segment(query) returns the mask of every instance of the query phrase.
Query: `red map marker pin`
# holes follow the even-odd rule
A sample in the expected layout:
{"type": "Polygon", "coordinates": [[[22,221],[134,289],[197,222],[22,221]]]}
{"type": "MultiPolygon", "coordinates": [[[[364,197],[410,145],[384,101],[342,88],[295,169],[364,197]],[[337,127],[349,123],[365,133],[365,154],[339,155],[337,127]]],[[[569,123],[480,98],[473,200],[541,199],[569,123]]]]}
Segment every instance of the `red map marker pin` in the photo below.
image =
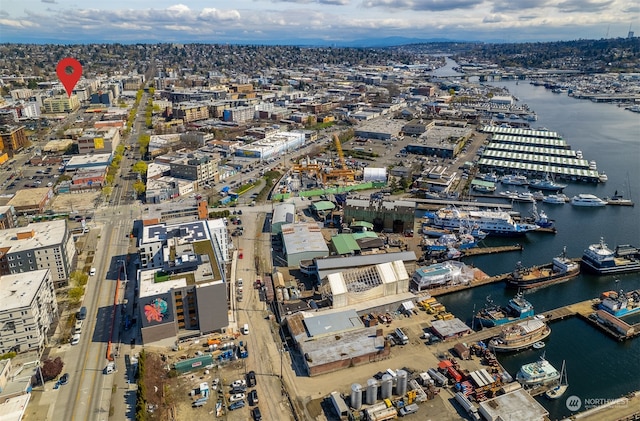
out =
{"type": "Polygon", "coordinates": [[[71,95],[73,90],[80,78],[82,74],[82,65],[78,60],[68,57],[63,59],[58,63],[56,68],[56,72],[66,91],[69,98],[71,95]]]}

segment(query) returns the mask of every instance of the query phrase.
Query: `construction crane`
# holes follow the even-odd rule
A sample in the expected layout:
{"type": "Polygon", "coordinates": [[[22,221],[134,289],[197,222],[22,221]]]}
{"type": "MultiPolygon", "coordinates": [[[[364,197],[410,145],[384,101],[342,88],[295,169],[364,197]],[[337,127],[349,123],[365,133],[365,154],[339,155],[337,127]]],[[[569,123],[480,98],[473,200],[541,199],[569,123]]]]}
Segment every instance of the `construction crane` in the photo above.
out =
{"type": "Polygon", "coordinates": [[[346,161],[342,150],[341,143],[337,134],[333,134],[333,139],[336,149],[340,163],[340,168],[333,168],[326,172],[322,172],[323,183],[332,182],[347,181],[352,182],[355,178],[355,172],[347,167],[346,161]]]}

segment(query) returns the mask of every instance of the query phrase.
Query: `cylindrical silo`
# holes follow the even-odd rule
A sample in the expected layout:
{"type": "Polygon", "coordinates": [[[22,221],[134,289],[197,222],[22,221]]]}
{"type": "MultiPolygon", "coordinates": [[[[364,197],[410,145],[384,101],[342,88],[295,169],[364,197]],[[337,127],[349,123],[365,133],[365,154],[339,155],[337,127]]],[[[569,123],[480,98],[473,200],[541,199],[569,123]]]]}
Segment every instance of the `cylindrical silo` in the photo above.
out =
{"type": "Polygon", "coordinates": [[[284,301],[289,301],[290,298],[288,289],[284,288],[283,291],[283,295],[284,301]]]}
{"type": "Polygon", "coordinates": [[[400,369],[396,371],[396,395],[401,396],[401,397],[405,395],[407,391],[408,373],[404,370],[400,369]]]}
{"type": "Polygon", "coordinates": [[[391,398],[392,394],[393,383],[393,379],[391,375],[385,373],[382,377],[380,391],[381,389],[381,398],[384,399],[391,398]]]}
{"type": "Polygon", "coordinates": [[[357,410],[361,408],[362,404],[362,386],[359,384],[352,384],[351,389],[350,401],[351,407],[357,410]]]}
{"type": "Polygon", "coordinates": [[[379,383],[376,379],[372,378],[367,381],[366,400],[367,405],[371,405],[376,404],[378,391],[379,383]]]}

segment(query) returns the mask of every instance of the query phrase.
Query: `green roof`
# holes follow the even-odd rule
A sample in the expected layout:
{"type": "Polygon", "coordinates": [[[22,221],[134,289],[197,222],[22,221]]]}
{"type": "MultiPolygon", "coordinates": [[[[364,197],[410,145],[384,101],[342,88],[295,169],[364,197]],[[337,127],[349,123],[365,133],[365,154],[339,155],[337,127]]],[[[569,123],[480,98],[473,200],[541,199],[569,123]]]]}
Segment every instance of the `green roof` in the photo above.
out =
{"type": "Polygon", "coordinates": [[[362,227],[370,229],[373,229],[373,224],[365,221],[355,221],[350,224],[351,227],[362,227]]]}
{"type": "Polygon", "coordinates": [[[332,245],[338,254],[350,254],[355,251],[361,250],[354,238],[351,234],[337,234],[331,238],[332,245]]]}
{"type": "Polygon", "coordinates": [[[372,231],[365,231],[363,232],[355,233],[351,234],[355,241],[363,238],[378,238],[378,234],[372,231]]]}
{"type": "Polygon", "coordinates": [[[478,179],[474,179],[471,183],[473,185],[475,185],[487,187],[494,187],[495,185],[495,183],[478,179]]]}
{"type": "Polygon", "coordinates": [[[335,204],[329,201],[317,201],[319,202],[315,202],[312,204],[316,211],[324,211],[331,210],[335,209],[335,204]]]}

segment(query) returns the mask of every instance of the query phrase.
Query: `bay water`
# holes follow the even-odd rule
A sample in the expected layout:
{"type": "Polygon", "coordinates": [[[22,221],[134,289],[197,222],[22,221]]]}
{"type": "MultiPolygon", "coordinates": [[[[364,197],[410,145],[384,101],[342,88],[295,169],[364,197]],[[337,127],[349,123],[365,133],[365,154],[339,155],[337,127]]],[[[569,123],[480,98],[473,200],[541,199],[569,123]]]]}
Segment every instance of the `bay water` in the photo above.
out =
{"type": "MultiPolygon", "coordinates": [[[[486,245],[521,243],[525,247],[522,251],[467,259],[466,263],[474,265],[490,275],[511,272],[519,260],[525,267],[548,263],[566,247],[568,257],[580,257],[585,248],[603,238],[612,248],[620,244],[640,245],[640,116],[615,105],[574,99],[564,94],[555,94],[543,87],[535,87],[525,80],[493,82],[495,86],[506,87],[522,104],[526,103],[538,116],[538,121],[531,123],[532,128],[544,127],[561,135],[573,149],[582,150],[585,160],[595,160],[599,171],[604,171],[609,177],[606,183],[594,184],[571,182],[564,192],[570,197],[580,193],[590,193],[602,197],[613,195],[615,190],[638,203],[633,207],[611,206],[588,208],[538,203],[538,209],[544,209],[548,216],[556,221],[557,233],[529,233],[525,238],[509,239],[484,239],[486,245]]],[[[547,360],[560,371],[564,359],[567,368],[569,388],[563,397],[554,401],[538,398],[539,402],[549,410],[551,419],[559,419],[573,414],[566,406],[567,396],[577,396],[584,402],[597,402],[620,397],[632,391],[640,390],[640,337],[620,343],[577,317],[551,323],[552,333],[544,350],[528,350],[514,354],[498,355],[500,361],[514,378],[521,365],[538,360],[543,351],[547,360]]],[[[539,313],[577,302],[595,298],[605,291],[622,289],[627,291],[640,288],[640,273],[610,276],[600,276],[583,273],[575,279],[527,293],[526,297],[539,313]]],[[[473,313],[483,307],[489,295],[495,303],[506,304],[515,292],[499,283],[438,297],[449,311],[470,324],[473,313]]],[[[514,204],[514,209],[525,215],[530,215],[531,204],[514,204]]],[[[640,322],[640,315],[624,319],[629,323],[640,322]]]]}

